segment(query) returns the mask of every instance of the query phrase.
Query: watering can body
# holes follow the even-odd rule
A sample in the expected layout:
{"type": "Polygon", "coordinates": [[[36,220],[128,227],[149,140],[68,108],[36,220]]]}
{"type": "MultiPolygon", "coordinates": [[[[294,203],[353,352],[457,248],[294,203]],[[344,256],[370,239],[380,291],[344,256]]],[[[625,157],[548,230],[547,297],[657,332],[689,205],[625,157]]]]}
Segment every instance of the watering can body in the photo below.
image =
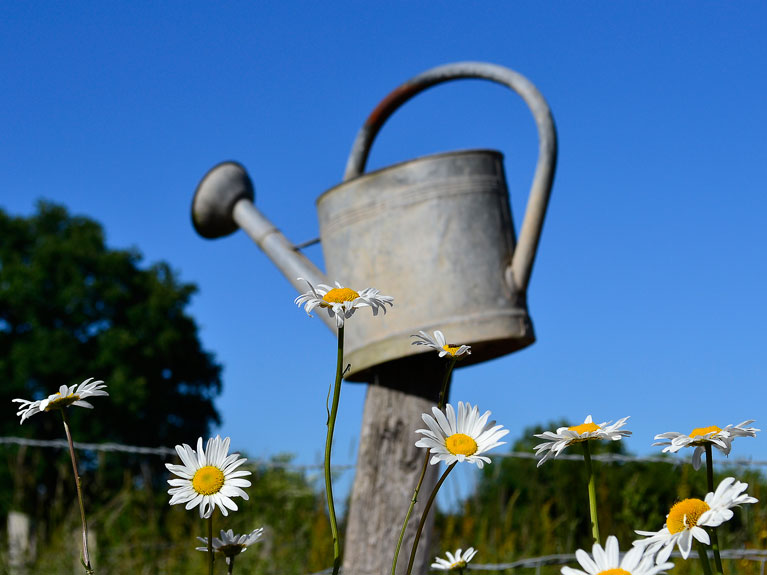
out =
{"type": "Polygon", "coordinates": [[[352,365],[347,380],[369,380],[371,367],[423,352],[423,348],[411,346],[411,334],[439,329],[453,342],[472,345],[472,353],[463,364],[479,362],[508,353],[531,344],[535,340],[524,297],[508,274],[515,249],[515,238],[501,153],[488,150],[470,150],[423,157],[359,176],[326,191],[317,201],[321,241],[329,278],[336,278],[354,289],[373,287],[394,298],[396,308],[384,317],[373,318],[362,312],[346,325],[346,362],[352,365]]]}
{"type": "MultiPolygon", "coordinates": [[[[533,343],[535,338],[527,308],[526,291],[553,181],[557,153],[556,134],[551,113],[541,94],[527,79],[506,67],[472,61],[437,67],[420,74],[391,92],[372,112],[355,139],[342,183],[322,194],[317,201],[320,235],[327,271],[324,275],[255,208],[252,182],[241,165],[228,161],[211,169],[198,186],[192,208],[193,225],[201,235],[212,239],[242,227],[301,293],[308,288],[298,277],[317,283],[332,284],[337,281],[355,290],[373,287],[394,298],[394,309],[381,318],[358,312],[345,328],[345,362],[352,365],[345,377],[351,381],[370,381],[377,367],[429,352],[421,346],[411,346],[411,336],[419,331],[442,330],[451,343],[471,345],[473,353],[459,365],[475,363],[510,353],[533,343]],[[489,80],[507,86],[523,98],[534,116],[539,136],[539,156],[519,236],[515,234],[501,153],[489,150],[469,150],[422,157],[368,173],[364,169],[373,140],[386,120],[399,106],[423,90],[446,81],[470,78],[489,80]]],[[[317,311],[332,330],[336,322],[317,311]]]]}

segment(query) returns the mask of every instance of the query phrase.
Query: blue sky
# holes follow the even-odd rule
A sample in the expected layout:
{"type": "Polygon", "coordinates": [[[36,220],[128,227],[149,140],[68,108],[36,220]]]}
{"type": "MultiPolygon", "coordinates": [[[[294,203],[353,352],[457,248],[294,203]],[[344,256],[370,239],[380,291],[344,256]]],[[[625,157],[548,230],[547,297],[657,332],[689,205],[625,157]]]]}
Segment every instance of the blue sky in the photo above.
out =
{"type": "MultiPolygon", "coordinates": [[[[300,464],[321,460],[325,394],[334,369],[334,339],[321,322],[294,308],[292,287],[242,232],[217,242],[200,239],[190,225],[190,202],[198,180],[215,162],[234,158],[247,166],[256,186],[257,206],[296,243],[318,236],[314,199],[340,181],[352,141],[368,113],[395,86],[430,67],[454,61],[480,60],[508,66],[527,76],[548,99],[558,127],[560,152],[557,175],[527,300],[539,341],[520,353],[457,372],[451,399],[477,403],[518,436],[524,427],[562,417],[578,422],[591,412],[599,422],[631,415],[629,449],[646,454],[655,433],[753,419],[767,426],[764,353],[766,172],[767,8],[759,2],[403,2],[259,3],[144,2],[6,3],[0,8],[0,207],[14,214],[30,214],[37,198],[47,198],[103,222],[111,247],[138,247],[148,262],[167,260],[183,280],[200,286],[191,308],[205,345],[224,366],[224,392],[217,404],[233,444],[257,457],[292,451],[300,464]]],[[[503,150],[517,226],[523,212],[537,153],[535,126],[521,100],[489,82],[461,82],[431,90],[406,105],[386,124],[371,153],[371,169],[432,152],[477,147],[503,150]]],[[[352,464],[366,387],[348,383],[343,391],[335,461],[352,464]]],[[[734,455],[767,460],[767,444],[762,437],[735,442],[734,455]]],[[[321,267],[321,249],[307,251],[321,267]]]]}

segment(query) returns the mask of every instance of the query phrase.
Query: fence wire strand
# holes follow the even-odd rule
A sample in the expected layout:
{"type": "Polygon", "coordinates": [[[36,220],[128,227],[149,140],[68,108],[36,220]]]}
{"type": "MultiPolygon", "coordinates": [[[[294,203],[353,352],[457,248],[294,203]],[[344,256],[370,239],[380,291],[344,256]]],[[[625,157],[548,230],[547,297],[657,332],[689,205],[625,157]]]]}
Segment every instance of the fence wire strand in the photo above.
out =
{"type": "MultiPolygon", "coordinates": [[[[90,443],[74,441],[73,443],[76,449],[86,451],[117,452],[161,456],[166,458],[178,456],[174,448],[161,446],[157,447],[147,447],[128,445],[108,442],[104,443],[90,443]]],[[[14,445],[51,448],[68,449],[68,443],[64,440],[40,440],[8,436],[0,437],[0,445],[14,445]]],[[[303,471],[323,468],[323,464],[303,464],[283,463],[278,461],[258,460],[252,460],[257,466],[264,467],[287,469],[297,471],[303,471]]],[[[334,471],[344,471],[355,468],[350,464],[333,465],[334,471]]]]}
{"type": "MultiPolygon", "coordinates": [[[[78,450],[93,451],[116,452],[173,457],[177,454],[174,448],[162,446],[154,447],[146,447],[113,443],[88,443],[75,441],[74,445],[78,450]]],[[[593,454],[592,460],[608,463],[641,462],[681,465],[690,461],[685,457],[639,456],[616,454],[593,454]]],[[[6,436],[0,438],[0,445],[7,444],[41,447],[67,449],[69,444],[64,440],[40,440],[18,437],[6,436]]],[[[767,460],[756,460],[744,458],[725,459],[717,458],[718,462],[725,465],[748,466],[767,466],[767,460]]],[[[310,465],[304,465],[274,462],[257,462],[258,464],[299,470],[304,469],[317,469],[322,468],[322,464],[310,465]]],[[[508,453],[496,453],[494,457],[502,458],[537,459],[536,454],[528,452],[510,452],[508,453]]],[[[583,455],[567,454],[561,454],[556,457],[557,460],[566,460],[583,461],[583,455]]],[[[352,464],[333,465],[335,470],[346,470],[355,468],[352,464]]]]}

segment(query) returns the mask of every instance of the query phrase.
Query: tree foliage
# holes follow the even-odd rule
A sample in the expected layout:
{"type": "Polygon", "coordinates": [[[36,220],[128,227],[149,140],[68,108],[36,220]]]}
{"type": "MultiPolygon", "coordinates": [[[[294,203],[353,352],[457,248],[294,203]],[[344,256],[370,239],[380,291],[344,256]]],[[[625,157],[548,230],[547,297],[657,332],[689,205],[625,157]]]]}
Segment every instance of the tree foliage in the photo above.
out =
{"type": "MultiPolygon", "coordinates": [[[[35,415],[21,426],[13,413],[12,398],[39,399],[58,390],[60,385],[78,383],[90,376],[106,381],[110,398],[96,398],[98,417],[81,408],[69,409],[76,440],[96,442],[110,441],[151,446],[191,442],[220,420],[212,401],[221,390],[220,367],[201,345],[194,320],[185,312],[196,286],[179,282],[166,262],[143,267],[138,251],[107,248],[102,227],[90,218],[70,215],[63,206],[41,202],[32,217],[13,217],[0,210],[0,380],[0,405],[5,405],[6,416],[0,419],[0,435],[26,435],[37,439],[62,438],[61,420],[55,413],[35,415]]],[[[31,499],[20,495],[52,493],[62,459],[41,456],[39,450],[26,454],[22,449],[11,466],[16,470],[17,504],[29,508],[31,499]]],[[[115,459],[123,469],[136,462],[124,456],[115,459]]],[[[84,466],[96,464],[85,457],[84,466]]],[[[99,480],[109,481],[103,472],[99,480]]]]}

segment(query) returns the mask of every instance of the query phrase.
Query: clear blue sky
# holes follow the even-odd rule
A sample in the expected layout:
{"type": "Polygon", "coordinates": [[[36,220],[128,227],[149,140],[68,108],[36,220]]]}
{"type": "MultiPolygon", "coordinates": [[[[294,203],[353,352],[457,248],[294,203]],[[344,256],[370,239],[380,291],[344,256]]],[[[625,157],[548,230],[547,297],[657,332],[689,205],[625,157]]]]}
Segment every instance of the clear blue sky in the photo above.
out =
{"type": "MultiPolygon", "coordinates": [[[[321,460],[325,397],[334,366],[334,341],[328,329],[293,306],[293,289],[243,233],[213,242],[198,238],[190,224],[190,203],[197,181],[214,163],[231,158],[246,164],[255,183],[258,207],[297,243],[318,235],[314,199],[340,180],[353,137],[371,109],[394,87],[425,69],[456,60],[482,60],[511,67],[532,79],[550,103],[559,130],[559,168],[528,295],[539,342],[522,352],[456,373],[452,397],[480,404],[518,437],[524,427],[562,417],[578,422],[591,412],[599,422],[631,415],[629,449],[644,454],[658,451],[650,446],[655,433],[753,419],[766,428],[765,285],[767,146],[767,8],[760,2],[396,2],[148,2],[4,3],[0,10],[0,207],[15,214],[30,214],[37,198],[47,198],[103,222],[111,247],[137,247],[149,262],[164,260],[201,290],[191,306],[205,345],[225,367],[221,431],[254,457],[292,451],[303,464],[321,460]]],[[[467,82],[446,85],[416,98],[391,119],[372,148],[371,168],[429,153],[471,147],[503,150],[517,223],[522,214],[537,152],[535,127],[523,103],[501,88],[487,83],[467,82]]],[[[335,461],[352,464],[366,387],[351,383],[344,387],[335,461]]],[[[767,459],[767,434],[735,442],[734,455],[767,459]]],[[[321,265],[319,247],[308,253],[321,265]]]]}

